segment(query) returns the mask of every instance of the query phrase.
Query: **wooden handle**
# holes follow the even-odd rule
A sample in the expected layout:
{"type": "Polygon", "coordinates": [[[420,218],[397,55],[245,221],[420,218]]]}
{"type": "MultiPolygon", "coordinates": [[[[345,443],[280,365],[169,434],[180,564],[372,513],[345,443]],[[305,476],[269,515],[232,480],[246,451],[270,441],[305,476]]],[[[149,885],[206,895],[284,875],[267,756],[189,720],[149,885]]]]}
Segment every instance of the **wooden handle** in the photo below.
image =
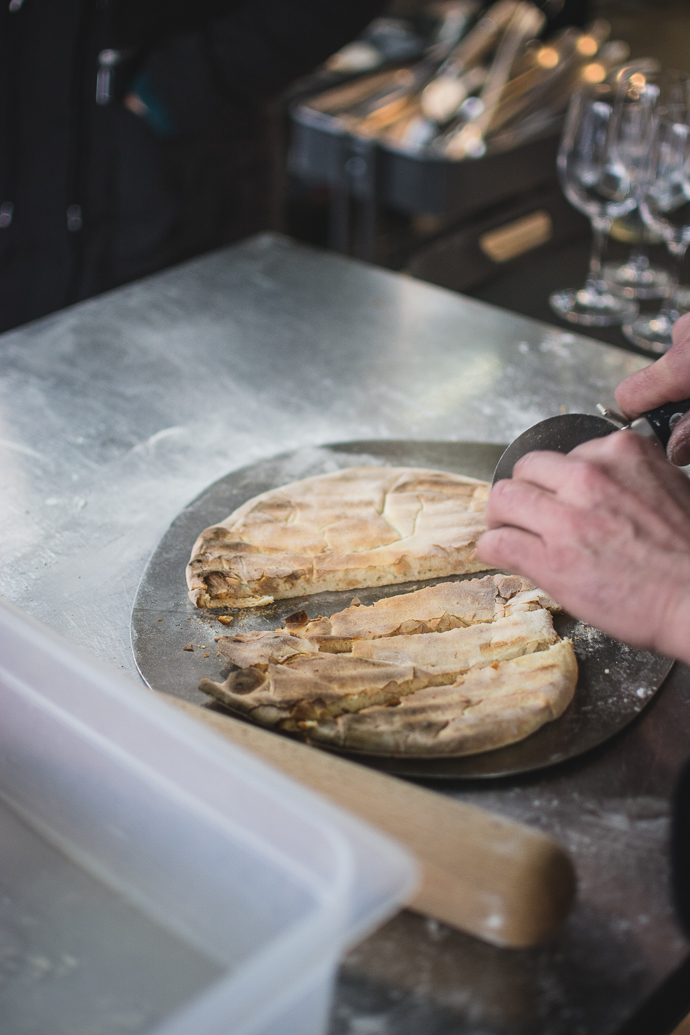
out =
{"type": "Polygon", "coordinates": [[[409,907],[498,946],[519,948],[535,945],[550,935],[566,917],[574,900],[575,881],[573,868],[565,852],[551,838],[524,825],[404,781],[211,710],[170,697],[172,703],[217,731],[401,842],[415,855],[421,870],[421,881],[409,907]]]}

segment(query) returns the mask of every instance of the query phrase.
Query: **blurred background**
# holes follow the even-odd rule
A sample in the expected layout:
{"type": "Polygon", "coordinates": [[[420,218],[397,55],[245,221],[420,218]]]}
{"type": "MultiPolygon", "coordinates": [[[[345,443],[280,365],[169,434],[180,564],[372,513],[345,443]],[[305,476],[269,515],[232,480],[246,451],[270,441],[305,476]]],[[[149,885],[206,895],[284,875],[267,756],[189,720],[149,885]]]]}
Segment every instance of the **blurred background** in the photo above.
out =
{"type": "MultiPolygon", "coordinates": [[[[557,179],[555,160],[565,103],[552,108],[548,95],[476,150],[457,152],[458,135],[467,112],[434,129],[384,82],[384,101],[404,105],[396,122],[376,122],[383,107],[333,103],[333,93],[380,75],[413,75],[439,65],[454,31],[452,3],[435,0],[205,0],[192,4],[187,0],[10,0],[0,15],[0,331],[261,230],[281,231],[310,244],[331,248],[549,322],[558,322],[547,302],[551,290],[584,282],[591,242],[590,222],[565,200],[557,179]]],[[[690,70],[690,6],[682,0],[539,0],[539,40],[564,40],[569,27],[587,28],[597,40],[590,63],[603,62],[605,70],[624,60],[654,57],[664,66],[690,70]]],[[[623,261],[636,241],[625,221],[613,227],[608,261],[623,261]]],[[[601,339],[634,349],[615,326],[592,331],[601,339]]],[[[651,261],[668,264],[664,246],[651,243],[651,261]]],[[[521,69],[528,79],[537,51],[528,47],[521,69]]],[[[489,5],[467,1],[475,22],[489,5]]],[[[473,84],[469,104],[486,85],[473,84]]]]}
{"type": "MultiPolygon", "coordinates": [[[[561,191],[556,174],[555,149],[560,127],[552,129],[553,161],[548,146],[534,147],[532,172],[539,183],[525,190],[520,183],[511,193],[508,186],[515,173],[515,152],[507,152],[495,173],[509,195],[486,203],[458,218],[429,212],[410,215],[383,205],[377,213],[376,237],[373,252],[376,262],[391,269],[404,270],[417,277],[550,323],[559,323],[548,303],[549,294],[560,287],[584,283],[590,254],[591,232],[589,221],[569,205],[561,191]],[[550,225],[547,241],[537,233],[524,236],[523,249],[507,258],[487,253],[486,236],[517,224],[535,213],[548,212],[550,225]]],[[[657,58],[664,68],[690,69],[690,5],[676,0],[592,0],[585,4],[563,4],[558,11],[545,7],[550,16],[545,36],[551,36],[564,25],[588,25],[598,18],[610,23],[610,39],[624,41],[629,47],[628,61],[646,57],[657,58]]],[[[299,239],[322,245],[328,244],[330,192],[326,187],[306,184],[304,179],[287,174],[284,213],[286,231],[299,239]]],[[[607,250],[607,262],[624,262],[636,242],[624,223],[614,226],[607,250]]],[[[624,336],[619,327],[573,328],[633,351],[639,351],[624,336]]],[[[396,17],[418,18],[426,5],[400,0],[386,9],[396,17]]],[[[659,242],[649,245],[650,261],[663,267],[669,265],[665,246],[659,242]]],[[[642,310],[658,308],[658,302],[642,303],[642,310]]],[[[350,244],[349,252],[357,254],[356,242],[350,244]]],[[[683,281],[690,275],[686,264],[683,281]]]]}

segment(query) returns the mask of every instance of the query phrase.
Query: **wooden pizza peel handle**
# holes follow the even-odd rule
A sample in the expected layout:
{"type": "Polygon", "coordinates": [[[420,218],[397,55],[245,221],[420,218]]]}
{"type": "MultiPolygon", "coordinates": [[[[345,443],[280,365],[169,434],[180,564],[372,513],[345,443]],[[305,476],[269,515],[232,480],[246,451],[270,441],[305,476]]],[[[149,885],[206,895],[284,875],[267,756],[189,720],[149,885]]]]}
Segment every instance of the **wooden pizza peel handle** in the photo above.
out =
{"type": "Polygon", "coordinates": [[[421,870],[421,882],[408,907],[500,947],[524,948],[534,946],[552,934],[566,917],[575,898],[574,870],[564,850],[549,837],[522,824],[374,770],[218,713],[171,697],[173,703],[223,735],[401,842],[415,855],[421,870]]]}

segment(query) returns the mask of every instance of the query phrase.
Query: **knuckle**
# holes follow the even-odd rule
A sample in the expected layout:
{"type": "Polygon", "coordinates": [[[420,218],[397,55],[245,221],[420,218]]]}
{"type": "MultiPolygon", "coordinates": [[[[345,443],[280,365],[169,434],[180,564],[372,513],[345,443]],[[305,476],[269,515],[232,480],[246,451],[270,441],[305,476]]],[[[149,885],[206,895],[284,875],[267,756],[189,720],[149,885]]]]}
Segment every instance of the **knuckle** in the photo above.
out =
{"type": "Polygon", "coordinates": [[[600,492],[606,479],[596,463],[590,460],[578,460],[574,462],[571,477],[571,483],[576,490],[584,496],[589,497],[600,492]]]}
{"type": "Polygon", "coordinates": [[[489,500],[501,499],[508,493],[511,491],[512,483],[512,478],[504,478],[494,484],[490,493],[489,500]]]}
{"type": "Polygon", "coordinates": [[[497,552],[503,554],[508,536],[507,534],[508,530],[505,526],[501,526],[492,531],[491,545],[494,553],[497,552]]]}
{"type": "Polygon", "coordinates": [[[498,483],[494,486],[489,496],[485,512],[486,519],[490,527],[502,524],[512,508],[512,494],[510,482],[507,480],[498,483]]]}
{"type": "Polygon", "coordinates": [[[496,509],[503,512],[514,505],[516,498],[520,498],[523,493],[523,485],[511,478],[499,481],[493,488],[489,498],[489,504],[493,503],[496,509]]]}
{"type": "Polygon", "coordinates": [[[514,466],[514,471],[522,472],[526,469],[530,469],[539,464],[539,454],[536,450],[525,454],[517,460],[514,466]]]}
{"type": "Polygon", "coordinates": [[[477,550],[482,559],[500,564],[504,564],[509,555],[506,532],[509,531],[504,527],[497,527],[484,534],[478,545],[477,550]]]}
{"type": "Polygon", "coordinates": [[[604,441],[606,452],[610,455],[619,458],[631,457],[632,458],[642,455],[646,444],[641,436],[628,430],[624,430],[608,435],[604,441]]]}
{"type": "Polygon", "coordinates": [[[485,512],[488,518],[501,512],[506,495],[506,492],[504,487],[505,483],[503,480],[494,485],[489,495],[485,512]]]}

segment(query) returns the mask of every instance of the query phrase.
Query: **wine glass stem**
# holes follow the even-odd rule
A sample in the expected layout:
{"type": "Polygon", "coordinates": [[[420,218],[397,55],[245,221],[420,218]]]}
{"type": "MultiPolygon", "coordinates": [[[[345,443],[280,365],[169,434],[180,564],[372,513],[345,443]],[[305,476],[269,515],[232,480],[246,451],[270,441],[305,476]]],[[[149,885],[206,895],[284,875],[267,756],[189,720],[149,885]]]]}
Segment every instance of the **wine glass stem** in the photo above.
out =
{"type": "Polygon", "coordinates": [[[667,293],[660,311],[659,315],[665,317],[672,323],[678,318],[678,313],[675,306],[675,296],[680,277],[681,269],[687,246],[680,245],[669,250],[673,260],[672,269],[669,278],[667,293]]]}
{"type": "Polygon", "coordinates": [[[638,206],[637,205],[628,218],[632,226],[637,228],[640,237],[639,242],[631,251],[626,265],[636,268],[642,266],[646,268],[649,265],[647,255],[647,246],[644,235],[645,233],[645,225],[638,206]]]}
{"type": "Polygon", "coordinates": [[[591,219],[593,231],[593,241],[586,287],[587,293],[601,293],[600,274],[607,235],[611,225],[611,219],[591,219]]]}

